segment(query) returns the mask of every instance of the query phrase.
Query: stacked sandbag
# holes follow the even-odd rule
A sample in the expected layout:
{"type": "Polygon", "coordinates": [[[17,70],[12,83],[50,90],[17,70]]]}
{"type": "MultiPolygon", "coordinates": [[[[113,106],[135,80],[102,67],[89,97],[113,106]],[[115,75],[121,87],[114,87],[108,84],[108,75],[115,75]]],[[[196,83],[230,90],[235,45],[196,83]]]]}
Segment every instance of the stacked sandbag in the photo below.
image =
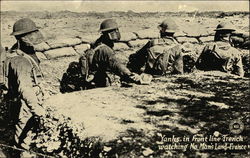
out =
{"type": "Polygon", "coordinates": [[[49,59],[55,59],[61,57],[73,56],[77,55],[76,51],[71,47],[63,47],[65,48],[61,48],[49,50],[44,52],[45,56],[49,59]]]}

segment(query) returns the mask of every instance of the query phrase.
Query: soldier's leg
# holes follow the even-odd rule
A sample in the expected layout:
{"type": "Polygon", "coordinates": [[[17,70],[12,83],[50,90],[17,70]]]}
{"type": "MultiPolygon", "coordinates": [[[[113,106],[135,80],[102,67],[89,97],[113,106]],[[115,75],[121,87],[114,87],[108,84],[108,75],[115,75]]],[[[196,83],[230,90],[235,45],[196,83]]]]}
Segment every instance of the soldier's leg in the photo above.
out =
{"type": "Polygon", "coordinates": [[[111,85],[110,80],[106,72],[104,71],[97,71],[95,74],[95,76],[93,82],[94,82],[96,87],[106,87],[111,85]]]}
{"type": "Polygon", "coordinates": [[[26,144],[24,141],[24,140],[26,137],[27,132],[31,129],[30,122],[33,118],[31,113],[30,112],[28,108],[25,104],[22,104],[22,106],[20,110],[19,119],[18,123],[16,124],[15,139],[16,143],[17,141],[17,146],[20,147],[28,147],[29,145],[29,143],[26,144]]]}

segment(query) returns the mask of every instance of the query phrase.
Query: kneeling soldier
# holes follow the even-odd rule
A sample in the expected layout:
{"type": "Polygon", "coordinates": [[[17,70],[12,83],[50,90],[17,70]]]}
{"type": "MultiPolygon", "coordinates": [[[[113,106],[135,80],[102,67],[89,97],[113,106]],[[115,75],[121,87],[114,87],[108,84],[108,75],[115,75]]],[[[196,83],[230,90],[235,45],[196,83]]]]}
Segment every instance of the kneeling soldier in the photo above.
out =
{"type": "MultiPolygon", "coordinates": [[[[74,68],[76,76],[79,76],[79,82],[76,82],[80,85],[76,85],[70,81],[70,76],[71,71],[64,75],[61,84],[61,92],[68,92],[78,90],[91,88],[98,87],[105,87],[111,85],[111,81],[107,74],[107,72],[113,73],[121,77],[121,82],[132,82],[139,83],[139,75],[130,72],[130,70],[124,65],[121,62],[118,58],[116,58],[114,50],[113,51],[114,42],[119,41],[121,36],[118,28],[118,24],[112,19],[107,19],[102,22],[100,26],[100,31],[102,34],[91,47],[91,49],[87,50],[84,55],[79,58],[79,63],[73,63],[71,64],[74,68]]],[[[72,68],[68,68],[69,71],[72,68]]]]}

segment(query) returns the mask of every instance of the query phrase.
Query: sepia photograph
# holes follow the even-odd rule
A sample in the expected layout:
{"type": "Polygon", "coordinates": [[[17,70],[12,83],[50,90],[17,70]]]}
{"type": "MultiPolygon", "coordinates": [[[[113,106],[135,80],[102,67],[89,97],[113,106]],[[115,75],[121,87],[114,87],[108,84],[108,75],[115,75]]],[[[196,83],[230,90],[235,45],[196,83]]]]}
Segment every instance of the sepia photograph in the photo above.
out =
{"type": "Polygon", "coordinates": [[[234,157],[241,158],[250,157],[250,28],[249,23],[250,13],[248,0],[173,0],[169,1],[157,0],[103,0],[54,0],[50,1],[34,0],[0,0],[0,22],[0,158],[172,158],[208,158],[212,157],[225,158],[234,157]]]}

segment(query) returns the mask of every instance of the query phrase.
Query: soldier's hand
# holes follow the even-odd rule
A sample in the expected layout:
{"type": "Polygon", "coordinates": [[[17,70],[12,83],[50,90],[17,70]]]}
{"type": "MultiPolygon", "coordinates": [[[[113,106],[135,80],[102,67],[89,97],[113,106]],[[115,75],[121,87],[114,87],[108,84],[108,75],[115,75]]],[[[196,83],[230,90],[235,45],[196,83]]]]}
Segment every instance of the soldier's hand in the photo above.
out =
{"type": "Polygon", "coordinates": [[[141,79],[140,75],[136,74],[137,73],[133,73],[129,76],[132,81],[136,83],[140,83],[140,79],[141,79]]]}

